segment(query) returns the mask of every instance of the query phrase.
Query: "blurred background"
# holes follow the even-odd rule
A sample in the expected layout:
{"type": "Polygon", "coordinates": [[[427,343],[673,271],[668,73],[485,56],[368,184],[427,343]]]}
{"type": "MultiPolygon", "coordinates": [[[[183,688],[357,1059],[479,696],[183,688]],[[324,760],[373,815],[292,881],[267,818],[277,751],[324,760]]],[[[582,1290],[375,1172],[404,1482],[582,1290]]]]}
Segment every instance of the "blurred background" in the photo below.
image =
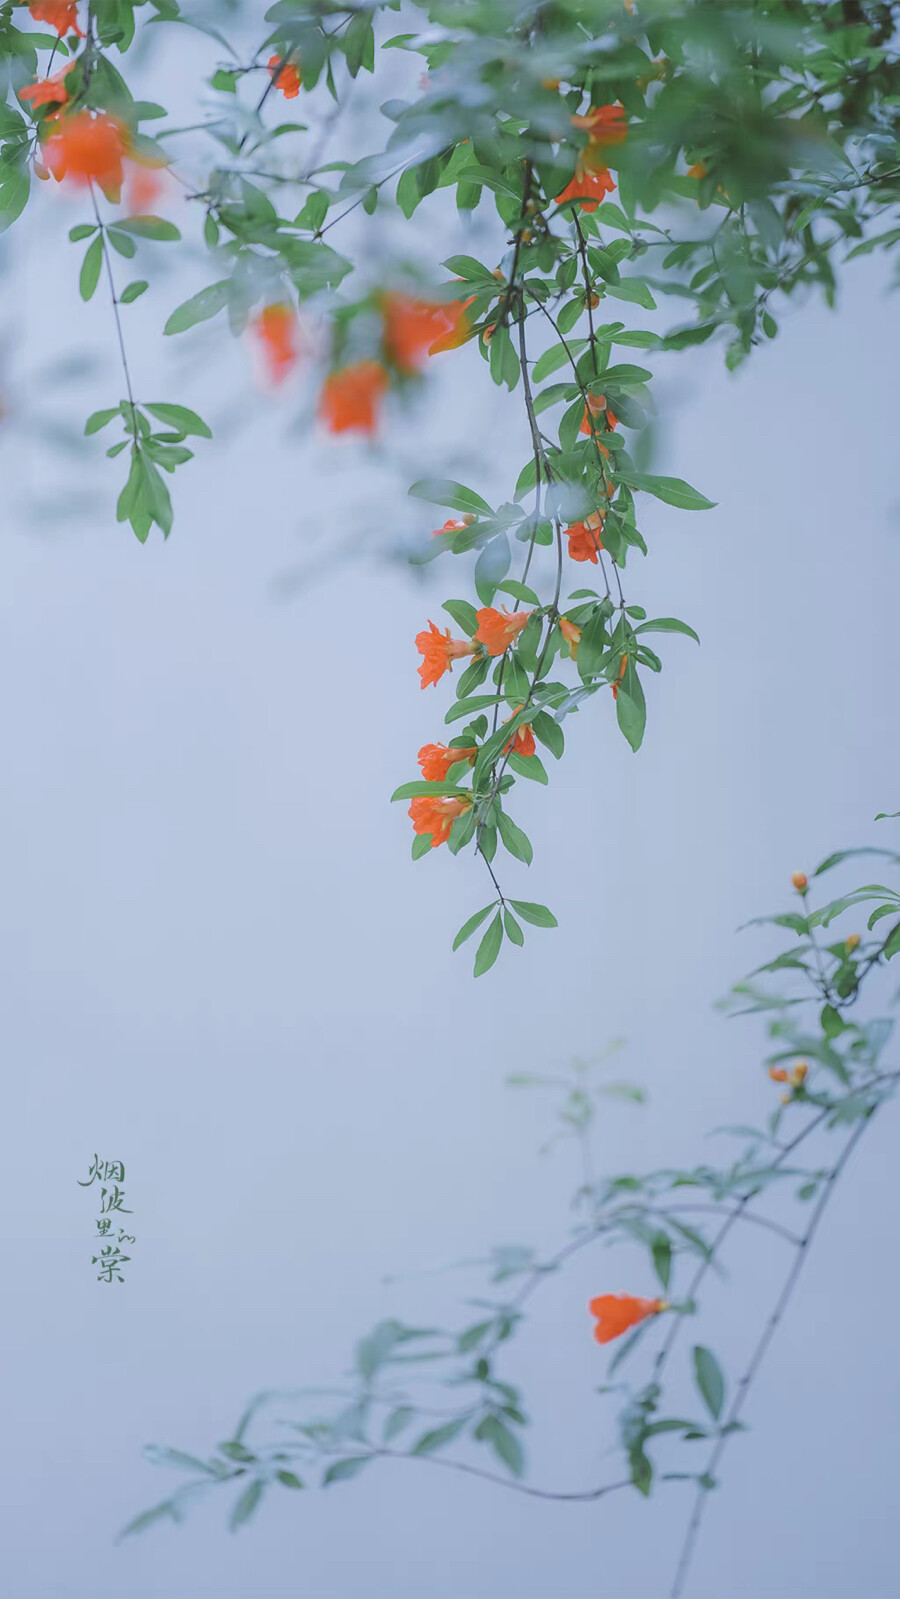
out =
{"type": "MultiPolygon", "coordinates": [[[[421,1325],[451,1321],[472,1277],[430,1270],[500,1243],[561,1243],[577,1175],[565,1145],[542,1159],[550,1106],[503,1083],[510,1072],[553,1070],[625,1037],[610,1073],[645,1085],[650,1104],[605,1112],[599,1163],[607,1174],[722,1155],[707,1130],[761,1115],[772,1099],[756,1020],[723,1021],[712,1002],[780,944],[737,924],[788,903],[790,874],[843,845],[894,842],[874,813],[898,808],[896,603],[900,550],[894,421],[884,385],[900,354],[896,312],[878,261],[848,268],[838,310],[792,305],[778,340],[730,377],[716,348],[656,359],[654,469],[683,476],[719,503],[702,516],[645,503],[649,560],[629,562],[629,600],[690,622],[703,640],[662,639],[644,747],[633,756],[601,697],[567,722],[568,752],[547,790],[519,784],[515,813],[536,844],[532,868],[502,860],[513,895],[548,902],[560,919],[474,984],[471,946],[452,956],[452,933],[488,897],[477,862],[440,851],[413,865],[406,806],[388,802],[424,742],[441,738],[448,693],[419,689],[414,635],[466,581],[445,562],[411,569],[402,548],[440,520],[405,491],[426,470],[503,498],[529,452],[520,398],[495,389],[473,346],[433,359],[422,389],[392,403],[378,444],[324,437],[314,423],[309,372],[274,396],[261,387],[250,349],[218,320],[176,341],[158,337],[167,312],[205,281],[201,246],[181,265],[149,245],[151,291],[130,310],[126,331],[140,395],[193,405],[216,433],[177,478],[173,537],[141,545],[113,517],[120,472],[95,439],[76,443],[88,412],[120,394],[108,302],[77,298],[78,251],[64,237],[85,209],[54,188],[3,242],[0,325],[4,719],[1,1037],[9,1087],[0,1238],[6,1294],[2,1593],[21,1599],[421,1599],[634,1599],[665,1592],[689,1504],[687,1487],[585,1507],[547,1504],[402,1462],[321,1493],[273,1495],[250,1527],[232,1538],[215,1495],[187,1520],[114,1546],[121,1525],[175,1485],[139,1455],[151,1441],[202,1453],[227,1435],[253,1391],[340,1376],[358,1336],[383,1314],[421,1325]],[[95,1154],[124,1161],[135,1244],[124,1284],[98,1284],[92,1264],[96,1188],[78,1188],[95,1154]]],[[[689,1592],[697,1597],[895,1595],[893,1437],[898,1424],[895,1113],[888,1110],[845,1181],[712,1501],[689,1592]]],[[[563,1489],[602,1479],[615,1436],[584,1298],[606,1290],[654,1291],[642,1260],[596,1251],[544,1292],[509,1369],[530,1403],[534,1480],[563,1489]]],[[[734,1250],[734,1276],[713,1303],[707,1341],[731,1364],[750,1346],[780,1262],[753,1238],[734,1250]]],[[[467,246],[466,230],[435,195],[418,212],[423,260],[467,246]]],[[[191,36],[171,74],[170,104],[217,48],[191,36]]],[[[165,212],[181,223],[188,207],[172,191],[165,212]]]]}

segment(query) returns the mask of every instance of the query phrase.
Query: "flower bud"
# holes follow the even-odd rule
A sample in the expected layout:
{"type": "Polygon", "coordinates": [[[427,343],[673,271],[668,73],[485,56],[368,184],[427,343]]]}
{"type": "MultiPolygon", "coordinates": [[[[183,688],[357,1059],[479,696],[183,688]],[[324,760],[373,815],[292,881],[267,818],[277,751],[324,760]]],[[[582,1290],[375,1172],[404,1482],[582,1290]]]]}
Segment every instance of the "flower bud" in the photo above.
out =
{"type": "Polygon", "coordinates": [[[807,890],[808,882],[807,876],[802,872],[795,872],[792,876],[791,881],[794,887],[798,892],[803,893],[807,890]]]}
{"type": "Polygon", "coordinates": [[[845,948],[848,954],[854,952],[861,942],[860,935],[855,933],[848,936],[845,942],[845,948]]]}

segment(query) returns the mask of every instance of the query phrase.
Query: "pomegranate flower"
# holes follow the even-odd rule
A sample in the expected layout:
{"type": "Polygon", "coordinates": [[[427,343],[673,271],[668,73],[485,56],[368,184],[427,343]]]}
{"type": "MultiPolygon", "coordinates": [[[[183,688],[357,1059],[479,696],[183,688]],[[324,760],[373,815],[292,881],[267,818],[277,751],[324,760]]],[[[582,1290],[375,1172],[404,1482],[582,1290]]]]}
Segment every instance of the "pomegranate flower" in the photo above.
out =
{"type": "Polygon", "coordinates": [[[435,848],[446,841],[455,820],[471,807],[471,800],[436,796],[423,796],[412,799],[408,813],[413,822],[414,833],[418,835],[431,834],[431,848],[435,848]]]}
{"type": "MultiPolygon", "coordinates": [[[[503,753],[512,752],[524,758],[532,757],[535,753],[536,747],[534,734],[531,725],[526,723],[520,725],[504,747],[503,753]]],[[[516,710],[520,710],[524,707],[520,706],[516,710]]]]}
{"type": "Polygon", "coordinates": [[[604,549],[601,537],[603,518],[601,514],[597,512],[563,530],[569,540],[568,553],[575,562],[591,561],[594,565],[598,563],[598,553],[604,549]]]}
{"type": "Polygon", "coordinates": [[[32,110],[44,105],[53,105],[60,107],[65,103],[68,91],[63,79],[76,63],[70,61],[56,75],[38,80],[33,84],[25,87],[18,91],[19,100],[30,102],[32,110]]]}
{"type": "Polygon", "coordinates": [[[569,649],[570,658],[575,659],[578,645],[581,638],[582,628],[565,616],[559,616],[559,627],[563,638],[569,649]]]}
{"type": "Polygon", "coordinates": [[[627,127],[624,108],[618,103],[592,108],[583,116],[572,116],[572,125],[588,132],[590,146],[609,144],[618,144],[624,141],[627,135],[627,127]]]}
{"type": "Polygon", "coordinates": [[[123,178],[123,161],[128,152],[129,137],[127,128],[111,116],[85,109],[54,120],[55,132],[43,147],[43,156],[56,181],[70,180],[73,184],[88,187],[95,181],[111,203],[119,203],[123,178]]]}
{"type": "Polygon", "coordinates": [[[417,759],[425,781],[444,781],[450,768],[459,761],[465,761],[471,766],[477,755],[477,746],[450,747],[439,744],[429,744],[419,749],[417,759]]]}
{"type": "Polygon", "coordinates": [[[324,383],[319,402],[319,414],[330,432],[338,433],[350,430],[357,430],[373,435],[377,428],[381,400],[387,385],[387,376],[381,365],[373,360],[365,360],[329,374],[324,383]]]}
{"type": "Polygon", "coordinates": [[[589,1312],[598,1319],[593,1335],[599,1343],[604,1344],[612,1341],[650,1317],[658,1314],[669,1308],[666,1301],[659,1299],[648,1299],[622,1294],[607,1294],[596,1297],[589,1302],[589,1312]]]}
{"type": "Polygon", "coordinates": [[[280,55],[274,53],[269,59],[267,65],[275,87],[282,92],[286,99],[296,98],[300,94],[301,80],[298,69],[298,64],[294,62],[285,63],[280,55]]]}
{"type": "Polygon", "coordinates": [[[425,359],[436,343],[455,334],[459,327],[463,312],[462,302],[436,303],[397,293],[385,294],[382,304],[384,319],[384,343],[387,356],[404,373],[414,373],[420,370],[425,359]]]}
{"type": "Polygon", "coordinates": [[[471,640],[453,639],[448,628],[444,633],[429,619],[428,630],[419,632],[416,637],[416,647],[423,657],[422,663],[417,669],[421,679],[422,688],[437,683],[446,671],[452,670],[452,661],[475,652],[476,646],[471,640]]]}
{"type": "Polygon", "coordinates": [[[448,302],[439,308],[444,329],[437,338],[429,345],[427,354],[431,355],[458,347],[468,339],[472,331],[472,326],[466,312],[475,297],[471,296],[464,300],[448,302]]]}
{"type": "Polygon", "coordinates": [[[285,380],[298,362],[299,352],[297,333],[297,319],[293,306],[280,302],[266,306],[254,320],[253,328],[262,349],[269,379],[275,386],[285,380]]]}
{"type": "Polygon", "coordinates": [[[84,37],[83,32],[78,25],[77,16],[77,0],[28,0],[28,8],[32,19],[36,22],[42,22],[54,28],[61,39],[67,32],[74,32],[80,37],[84,37]]]}
{"type": "Polygon", "coordinates": [[[510,614],[505,608],[501,611],[491,607],[485,607],[477,611],[478,628],[475,634],[475,640],[485,646],[489,655],[494,656],[502,655],[513,642],[528,622],[531,612],[518,612],[510,614]]]}

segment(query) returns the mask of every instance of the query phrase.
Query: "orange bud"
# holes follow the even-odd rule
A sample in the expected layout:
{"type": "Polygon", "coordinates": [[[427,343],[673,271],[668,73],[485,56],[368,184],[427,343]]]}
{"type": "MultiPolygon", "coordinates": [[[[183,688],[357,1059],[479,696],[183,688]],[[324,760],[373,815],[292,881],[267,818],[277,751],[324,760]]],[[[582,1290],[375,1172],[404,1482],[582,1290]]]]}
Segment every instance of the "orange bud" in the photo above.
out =
{"type": "Polygon", "coordinates": [[[861,941],[860,935],[854,933],[848,936],[845,942],[845,948],[848,953],[852,953],[859,945],[861,941]]]}
{"type": "Polygon", "coordinates": [[[798,1087],[804,1083],[807,1076],[809,1068],[807,1063],[803,1062],[799,1062],[793,1069],[791,1073],[791,1080],[794,1085],[798,1087]]]}
{"type": "Polygon", "coordinates": [[[772,1081],[785,1083],[789,1080],[787,1070],[782,1067],[773,1066],[769,1068],[769,1075],[772,1081]]]}
{"type": "Polygon", "coordinates": [[[808,884],[807,876],[802,872],[795,872],[792,876],[791,881],[795,889],[802,894],[806,891],[808,884]]]}

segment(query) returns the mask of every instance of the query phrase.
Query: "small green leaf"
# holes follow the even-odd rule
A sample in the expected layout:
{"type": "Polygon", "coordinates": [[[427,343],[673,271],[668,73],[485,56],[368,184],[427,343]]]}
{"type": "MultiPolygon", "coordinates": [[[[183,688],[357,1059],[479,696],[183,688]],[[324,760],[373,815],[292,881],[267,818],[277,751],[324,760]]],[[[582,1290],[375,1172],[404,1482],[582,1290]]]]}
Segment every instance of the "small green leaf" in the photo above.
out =
{"type": "Polygon", "coordinates": [[[263,1493],[264,1485],[260,1480],[253,1480],[243,1491],[235,1503],[229,1519],[229,1530],[234,1531],[249,1520],[257,1508],[263,1493]]]}
{"type": "Polygon", "coordinates": [[[455,936],[452,947],[453,951],[457,950],[477,929],[493,909],[496,901],[492,901],[490,904],[471,917],[464,923],[455,936]]]}
{"type": "Polygon", "coordinates": [[[477,977],[484,974],[495,962],[499,953],[503,938],[503,928],[499,910],[482,938],[477,952],[474,967],[474,976],[477,977]]]}
{"type": "Polygon", "coordinates": [[[485,500],[472,490],[452,480],[436,479],[426,479],[414,483],[408,491],[410,495],[440,506],[478,515],[492,515],[491,507],[485,500]]]}
{"type": "Polygon", "coordinates": [[[99,280],[103,258],[103,244],[101,236],[97,236],[88,247],[82,265],[79,278],[79,291],[83,301],[89,301],[95,292],[99,280]]]}
{"type": "Polygon", "coordinates": [[[618,476],[633,489],[645,491],[664,502],[676,507],[688,510],[699,510],[713,508],[716,503],[708,499],[684,481],[678,478],[633,472],[629,469],[621,471],[618,476]]]}
{"type": "Polygon", "coordinates": [[[504,908],[503,918],[506,935],[515,945],[522,946],[524,943],[524,934],[522,929],[508,908],[504,908]]]}
{"type": "Polygon", "coordinates": [[[533,852],[531,844],[527,836],[511,819],[504,811],[498,811],[497,820],[500,836],[508,852],[528,865],[532,864],[533,852]]]}
{"type": "Polygon", "coordinates": [[[538,927],[553,928],[558,926],[557,920],[547,907],[534,902],[523,902],[510,899],[508,902],[514,911],[527,922],[538,927]]]}
{"type": "Polygon", "coordinates": [[[147,402],[145,408],[156,417],[183,435],[194,435],[212,439],[212,431],[197,413],[184,406],[166,403],[151,403],[147,402]]]}
{"type": "Polygon", "coordinates": [[[285,1486],[294,1489],[303,1489],[305,1485],[302,1480],[289,1470],[279,1469],[276,1474],[278,1481],[285,1486]]]}
{"type": "Polygon", "coordinates": [[[181,237],[179,229],[169,221],[154,215],[142,215],[116,222],[117,228],[138,237],[161,241],[178,241],[181,237]]]}
{"type": "Polygon", "coordinates": [[[357,1475],[373,1457],[369,1455],[358,1455],[334,1462],[326,1471],[322,1480],[323,1487],[336,1482],[349,1480],[357,1475]]]}
{"type": "Polygon", "coordinates": [[[692,1353],[695,1379],[699,1390],[713,1418],[718,1420],[721,1414],[725,1395],[725,1380],[717,1360],[710,1350],[702,1346],[694,1346],[692,1353]]]}
{"type": "Polygon", "coordinates": [[[468,1417],[463,1416],[427,1432],[421,1436],[411,1450],[411,1454],[415,1456],[426,1455],[442,1447],[456,1437],[466,1424],[468,1417]]]}
{"type": "Polygon", "coordinates": [[[645,622],[633,629],[635,634],[650,632],[677,633],[683,634],[693,638],[699,645],[700,641],[698,634],[687,624],[675,618],[659,618],[645,622]]]}
{"type": "Polygon", "coordinates": [[[149,283],[145,280],[135,280],[124,288],[119,298],[121,303],[126,304],[131,303],[146,291],[149,283]]]}
{"type": "Polygon", "coordinates": [[[217,314],[228,304],[230,285],[228,280],[221,280],[200,291],[175,309],[168,318],[164,328],[164,334],[171,335],[182,332],[217,314]]]}
{"type": "Polygon", "coordinates": [[[91,435],[103,428],[115,418],[121,415],[120,407],[117,407],[96,411],[86,420],[84,431],[86,435],[91,435]]]}

